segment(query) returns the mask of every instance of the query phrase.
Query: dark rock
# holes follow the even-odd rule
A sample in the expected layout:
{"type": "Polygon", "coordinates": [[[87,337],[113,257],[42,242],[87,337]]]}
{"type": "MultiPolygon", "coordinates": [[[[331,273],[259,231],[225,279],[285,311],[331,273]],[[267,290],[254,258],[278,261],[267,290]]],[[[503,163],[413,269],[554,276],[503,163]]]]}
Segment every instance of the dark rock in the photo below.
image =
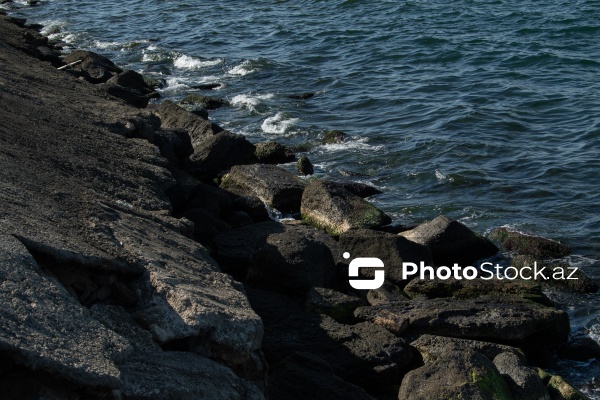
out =
{"type": "Polygon", "coordinates": [[[536,260],[535,257],[528,255],[516,255],[512,261],[512,266],[518,269],[521,275],[546,285],[550,285],[555,288],[561,288],[570,290],[577,293],[594,293],[598,291],[599,287],[597,283],[589,277],[579,268],[573,267],[567,263],[560,262],[558,263],[549,263],[544,261],[536,260]],[[534,275],[535,266],[539,272],[542,270],[544,275],[534,275]]]}
{"type": "Polygon", "coordinates": [[[181,104],[191,104],[199,106],[208,110],[213,110],[229,104],[226,100],[214,97],[194,94],[191,94],[186,96],[181,100],[181,104]]]}
{"type": "MultiPolygon", "coordinates": [[[[413,276],[411,276],[407,279],[403,279],[402,275],[403,271],[403,262],[407,262],[418,263],[422,261],[429,265],[432,262],[431,253],[428,248],[404,238],[390,233],[380,232],[367,229],[351,229],[341,234],[339,238],[339,245],[341,250],[350,254],[352,258],[361,257],[376,257],[382,260],[384,264],[385,276],[387,280],[403,288],[413,276]]],[[[362,277],[374,278],[374,270],[369,268],[362,268],[360,271],[362,277]]]]}
{"type": "Polygon", "coordinates": [[[187,130],[191,137],[194,148],[208,138],[224,130],[215,124],[188,111],[168,100],[164,100],[159,106],[157,111],[161,119],[161,124],[162,128],[170,128],[183,129],[187,130]]]}
{"type": "Polygon", "coordinates": [[[305,176],[308,175],[312,175],[314,172],[314,168],[308,157],[305,156],[301,156],[298,160],[296,166],[296,170],[301,174],[305,176]]]}
{"type": "Polygon", "coordinates": [[[202,118],[207,120],[209,119],[209,115],[208,110],[202,107],[193,105],[184,105],[184,108],[188,111],[202,118]]]}
{"type": "Polygon", "coordinates": [[[304,100],[309,99],[315,96],[316,93],[314,92],[306,92],[304,93],[298,94],[294,94],[287,96],[292,99],[304,100]]]}
{"type": "Polygon", "coordinates": [[[341,131],[336,130],[332,130],[330,131],[326,131],[323,135],[323,137],[321,141],[322,144],[337,144],[342,143],[347,140],[348,136],[347,134],[341,131]]]}
{"type": "Polygon", "coordinates": [[[256,147],[255,155],[259,163],[268,164],[283,164],[289,162],[294,161],[295,157],[293,153],[287,148],[278,142],[270,141],[271,142],[258,143],[255,145],[256,147]]]}
{"type": "Polygon", "coordinates": [[[348,182],[346,183],[342,183],[342,185],[345,189],[358,196],[362,198],[366,198],[375,195],[384,193],[376,188],[372,186],[363,183],[353,182],[348,182]]]}
{"type": "Polygon", "coordinates": [[[258,197],[254,196],[241,196],[236,198],[233,202],[233,209],[237,211],[241,211],[247,213],[252,219],[256,223],[270,220],[269,214],[265,205],[258,197]]]}
{"type": "Polygon", "coordinates": [[[150,100],[151,99],[160,97],[159,93],[147,85],[142,75],[132,70],[127,70],[112,77],[106,81],[105,90],[110,94],[121,99],[134,106],[140,108],[145,108],[150,100]]]}
{"type": "Polygon", "coordinates": [[[185,205],[192,197],[196,195],[195,189],[201,183],[198,180],[185,172],[175,168],[171,170],[177,184],[168,187],[165,192],[168,197],[173,208],[173,212],[176,213],[183,211],[185,205]]]}
{"type": "Polygon", "coordinates": [[[430,248],[433,256],[433,261],[436,266],[451,266],[455,263],[461,266],[473,265],[474,262],[482,258],[492,256],[498,252],[498,248],[490,241],[475,233],[464,225],[445,216],[441,215],[431,221],[422,224],[411,230],[399,233],[402,236],[410,240],[424,245],[430,248]]]}
{"type": "Polygon", "coordinates": [[[488,280],[478,279],[468,280],[464,279],[458,280],[452,277],[446,280],[438,279],[423,279],[418,278],[411,280],[403,291],[412,298],[417,298],[423,296],[426,298],[443,298],[450,297],[458,299],[464,299],[475,298],[484,295],[490,294],[501,298],[505,296],[515,296],[549,306],[553,305],[552,301],[542,292],[542,287],[537,283],[526,280],[500,280],[495,278],[488,280]]]}
{"type": "Polygon", "coordinates": [[[248,270],[247,281],[256,285],[285,293],[297,293],[302,295],[307,293],[311,287],[321,287],[331,285],[335,274],[335,264],[330,250],[325,243],[327,239],[322,233],[305,226],[285,226],[284,232],[269,234],[262,245],[255,250],[248,270]]]}
{"type": "Polygon", "coordinates": [[[324,315],[319,316],[314,315],[297,315],[288,318],[281,323],[266,329],[263,341],[263,350],[269,364],[275,364],[298,352],[308,353],[331,365],[331,371],[342,379],[371,391],[382,392],[400,383],[400,377],[413,358],[413,352],[403,339],[399,338],[382,328],[369,323],[359,323],[355,325],[343,325],[324,315]]]}
{"type": "Polygon", "coordinates": [[[556,375],[552,375],[549,379],[546,385],[546,388],[550,396],[550,400],[589,400],[589,398],[568,383],[561,377],[556,375]]]}
{"type": "Polygon", "coordinates": [[[510,231],[505,228],[497,228],[490,233],[489,238],[500,243],[505,250],[510,251],[514,251],[520,254],[529,255],[540,258],[558,258],[563,257],[571,253],[571,248],[556,241],[538,236],[529,235],[514,231],[510,231]]]}
{"type": "Polygon", "coordinates": [[[190,165],[188,172],[199,179],[205,181],[209,181],[216,177],[219,172],[230,168],[235,165],[248,164],[256,162],[254,154],[255,146],[246,139],[243,135],[239,135],[224,131],[207,138],[201,142],[194,143],[195,152],[190,158],[190,165]]]}
{"type": "Polygon", "coordinates": [[[71,67],[72,70],[77,72],[81,76],[89,82],[97,84],[98,83],[104,83],[117,74],[122,73],[122,69],[118,67],[111,61],[107,58],[98,54],[92,52],[80,50],[76,50],[63,58],[64,62],[68,64],[81,60],[81,62],[71,67]]]}
{"type": "Polygon", "coordinates": [[[437,336],[425,334],[410,344],[418,350],[422,357],[424,362],[427,363],[437,360],[443,353],[449,350],[464,352],[469,349],[477,351],[492,361],[497,356],[502,353],[508,353],[513,354],[523,361],[526,361],[526,357],[520,349],[513,347],[490,342],[454,338],[452,337],[437,336]]]}
{"type": "Polygon", "coordinates": [[[208,83],[206,84],[202,84],[190,86],[194,89],[205,90],[212,90],[220,87],[222,85],[219,83],[208,83]]]}
{"type": "Polygon", "coordinates": [[[266,393],[269,400],[329,400],[334,399],[357,400],[376,400],[371,396],[361,388],[343,380],[332,372],[332,367],[315,355],[302,352],[297,352],[272,367],[268,379],[266,393]]]}
{"type": "Polygon", "coordinates": [[[308,184],[302,196],[301,210],[302,218],[312,225],[325,230],[329,233],[336,236],[352,228],[377,228],[388,224],[392,221],[387,215],[363,199],[351,193],[337,183],[315,180],[308,184]]]}
{"type": "Polygon", "coordinates": [[[589,337],[575,337],[563,346],[559,347],[557,353],[559,357],[572,360],[581,361],[587,361],[591,359],[595,359],[600,358],[600,345],[593,339],[589,337]]]}
{"type": "Polygon", "coordinates": [[[190,199],[186,204],[185,209],[203,208],[217,217],[225,218],[232,212],[234,196],[230,193],[218,187],[203,183],[199,183],[193,187],[191,194],[190,199]]]}
{"type": "Polygon", "coordinates": [[[38,46],[37,49],[39,53],[39,60],[50,62],[53,66],[57,68],[65,64],[59,55],[61,54],[47,46],[38,46]]]}
{"type": "Polygon", "coordinates": [[[271,327],[282,323],[289,318],[301,315],[305,315],[302,308],[302,299],[292,298],[284,294],[274,292],[253,287],[245,284],[244,287],[252,307],[261,318],[264,324],[265,328],[271,327]]]}
{"type": "Polygon", "coordinates": [[[436,360],[408,373],[403,379],[398,396],[399,400],[409,399],[414,400],[455,399],[453,398],[476,400],[497,399],[512,400],[513,397],[509,388],[492,362],[481,354],[472,350],[468,350],[464,352],[454,351],[447,351],[442,354],[436,360]]]}
{"type": "Polygon", "coordinates": [[[224,221],[216,217],[210,212],[202,208],[194,208],[179,214],[178,217],[183,217],[194,223],[194,228],[193,235],[194,239],[203,244],[210,245],[216,236],[231,229],[231,226],[224,221]]]}
{"type": "Polygon", "coordinates": [[[307,296],[305,307],[308,311],[327,315],[340,323],[345,323],[349,322],[353,315],[354,310],[359,306],[364,305],[364,302],[359,297],[351,296],[326,288],[314,287],[309,292],[307,296]]]}
{"type": "Polygon", "coordinates": [[[511,352],[503,352],[493,359],[494,364],[508,385],[513,395],[515,400],[550,400],[549,395],[543,383],[534,370],[526,365],[520,357],[511,352]]]}
{"type": "Polygon", "coordinates": [[[230,173],[222,178],[221,187],[243,196],[255,196],[259,198],[268,205],[282,212],[293,213],[299,212],[304,185],[299,179],[289,172],[276,166],[261,164],[256,164],[252,165],[237,165],[231,168],[230,173]]]}
{"type": "Polygon", "coordinates": [[[250,215],[245,212],[241,211],[237,211],[233,213],[232,213],[227,220],[227,222],[232,228],[236,228],[248,225],[253,224],[254,222],[250,215]]]}
{"type": "Polygon", "coordinates": [[[565,312],[525,300],[511,297],[498,298],[490,296],[461,300],[446,298],[438,299],[402,301],[370,307],[360,307],[354,312],[357,318],[377,323],[379,319],[386,321],[386,326],[390,326],[389,321],[395,320],[398,328],[407,320],[409,332],[491,341],[502,343],[515,343],[535,338],[537,345],[554,348],[566,342],[570,330],[568,317],[565,312]]]}
{"type": "Polygon", "coordinates": [[[181,165],[182,161],[191,155],[194,151],[189,134],[184,129],[161,129],[155,132],[155,137],[154,142],[159,148],[162,156],[164,156],[173,166],[177,166],[181,165]]]}
{"type": "Polygon", "coordinates": [[[369,290],[367,293],[367,301],[371,306],[390,303],[400,300],[408,299],[404,293],[397,286],[389,282],[385,282],[380,288],[376,289],[369,290]]]}

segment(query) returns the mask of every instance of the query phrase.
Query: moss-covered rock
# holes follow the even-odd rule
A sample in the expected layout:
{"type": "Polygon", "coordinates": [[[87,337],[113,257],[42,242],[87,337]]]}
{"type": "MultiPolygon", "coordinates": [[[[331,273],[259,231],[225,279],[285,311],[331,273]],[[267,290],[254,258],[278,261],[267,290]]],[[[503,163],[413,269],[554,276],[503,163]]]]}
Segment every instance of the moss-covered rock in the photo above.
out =
{"type": "Polygon", "coordinates": [[[305,156],[301,156],[298,160],[296,166],[296,170],[301,174],[306,176],[307,175],[311,175],[314,173],[314,169],[313,165],[309,159],[305,156]]]}
{"type": "Polygon", "coordinates": [[[564,380],[561,376],[554,375],[549,379],[546,387],[550,396],[552,400],[589,400],[589,398],[582,393],[564,380]]]}
{"type": "Polygon", "coordinates": [[[505,250],[509,251],[513,251],[519,254],[529,255],[540,258],[554,258],[563,257],[571,253],[571,248],[559,242],[539,236],[529,235],[519,232],[509,230],[505,228],[497,228],[488,235],[489,239],[500,243],[505,250]]]}
{"type": "Polygon", "coordinates": [[[321,141],[322,144],[337,144],[342,143],[347,140],[348,136],[347,134],[341,131],[337,130],[332,130],[324,132],[323,137],[321,141]]]}

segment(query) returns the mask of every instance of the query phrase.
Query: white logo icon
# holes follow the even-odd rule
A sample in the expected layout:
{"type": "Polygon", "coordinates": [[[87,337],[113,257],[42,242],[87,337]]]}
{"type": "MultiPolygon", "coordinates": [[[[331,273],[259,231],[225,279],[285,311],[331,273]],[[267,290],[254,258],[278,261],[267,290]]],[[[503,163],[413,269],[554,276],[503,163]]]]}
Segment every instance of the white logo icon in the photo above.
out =
{"type": "MultiPolygon", "coordinates": [[[[384,268],[384,263],[379,258],[369,257],[360,257],[352,260],[349,265],[349,277],[359,277],[359,268],[384,268]]],[[[385,278],[385,274],[383,269],[374,270],[374,279],[350,279],[349,282],[352,287],[356,289],[362,289],[366,290],[373,289],[377,289],[383,285],[385,278]]],[[[350,254],[346,252],[342,255],[346,259],[350,259],[350,254]]]]}

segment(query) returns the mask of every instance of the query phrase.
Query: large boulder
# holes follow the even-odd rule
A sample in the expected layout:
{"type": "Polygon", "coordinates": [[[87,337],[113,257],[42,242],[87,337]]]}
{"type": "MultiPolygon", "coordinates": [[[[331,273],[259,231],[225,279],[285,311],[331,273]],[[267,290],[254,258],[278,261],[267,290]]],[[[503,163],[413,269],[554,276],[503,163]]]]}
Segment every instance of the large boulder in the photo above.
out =
{"type": "Polygon", "coordinates": [[[537,259],[533,256],[529,255],[517,255],[512,260],[512,267],[516,268],[521,276],[535,281],[545,286],[551,286],[556,289],[566,289],[578,293],[594,293],[598,291],[599,287],[597,283],[584,272],[581,268],[572,266],[564,262],[548,262],[537,259]],[[536,269],[542,273],[535,275],[536,269]]]}
{"type": "Polygon", "coordinates": [[[190,137],[186,130],[180,129],[170,129],[166,128],[156,131],[155,134],[154,143],[158,146],[163,157],[167,158],[172,165],[176,167],[181,165],[184,160],[194,152],[190,137]]]}
{"type": "Polygon", "coordinates": [[[342,185],[336,183],[317,180],[313,180],[308,184],[302,196],[301,213],[303,219],[312,225],[325,230],[329,233],[336,236],[352,228],[379,228],[391,222],[391,218],[370,203],[345,189],[342,185]]]}
{"type": "Polygon", "coordinates": [[[231,168],[231,172],[222,179],[221,187],[243,196],[255,196],[259,198],[268,205],[282,212],[291,213],[298,213],[300,209],[300,204],[304,188],[304,184],[291,173],[277,166],[260,164],[255,164],[251,165],[237,165],[231,168]]]}
{"type": "Polygon", "coordinates": [[[527,366],[520,357],[510,352],[504,352],[496,356],[492,361],[510,388],[515,400],[550,400],[550,397],[543,383],[535,370],[527,366]]]}
{"type": "Polygon", "coordinates": [[[491,241],[477,234],[464,225],[443,215],[441,215],[433,220],[419,225],[413,229],[399,233],[399,235],[417,243],[424,245],[430,248],[433,256],[433,261],[436,266],[451,266],[455,263],[461,266],[473,265],[474,262],[482,258],[492,256],[497,253],[498,249],[491,241]]]}
{"type": "Polygon", "coordinates": [[[200,143],[207,138],[224,130],[217,125],[212,123],[206,119],[188,111],[168,100],[164,100],[159,106],[157,110],[161,120],[161,127],[165,128],[182,129],[187,130],[192,140],[192,144],[196,147],[200,143]]]}
{"type": "Polygon", "coordinates": [[[408,322],[408,332],[429,334],[479,340],[484,340],[503,343],[536,345],[555,348],[567,341],[570,327],[567,314],[563,311],[518,298],[510,297],[499,298],[492,296],[483,296],[478,298],[461,300],[448,298],[421,300],[401,301],[369,307],[359,307],[355,312],[355,317],[388,327],[393,330],[408,322]]]}
{"type": "Polygon", "coordinates": [[[89,51],[79,50],[75,50],[63,58],[65,63],[68,64],[80,61],[79,63],[71,67],[71,70],[74,71],[89,82],[97,84],[98,83],[104,83],[114,76],[124,71],[121,68],[117,67],[114,63],[104,56],[89,51]]]}
{"type": "Polygon", "coordinates": [[[200,142],[194,144],[195,153],[190,157],[190,164],[187,172],[199,179],[205,181],[209,181],[215,178],[219,172],[226,170],[235,165],[256,163],[256,159],[254,155],[255,147],[244,136],[225,131],[211,136],[200,142]]]}
{"type": "Polygon", "coordinates": [[[257,158],[259,163],[270,164],[282,164],[296,160],[293,152],[281,144],[273,141],[268,142],[258,143],[256,145],[256,150],[255,154],[257,158]]]}
{"type": "MultiPolygon", "coordinates": [[[[403,263],[408,262],[415,263],[424,262],[428,265],[431,265],[432,259],[430,250],[426,247],[394,234],[366,229],[351,229],[341,234],[339,238],[339,246],[342,251],[349,253],[352,258],[361,257],[377,257],[383,261],[386,279],[402,288],[415,276],[403,277],[403,263]]],[[[359,270],[361,276],[372,279],[374,275],[374,270],[369,268],[363,268],[359,270]]]]}
{"type": "Polygon", "coordinates": [[[571,253],[571,248],[559,242],[539,236],[530,235],[515,231],[512,231],[505,228],[498,228],[489,233],[489,238],[500,243],[505,250],[540,258],[557,258],[565,256],[571,253]]]}
{"type": "Polygon", "coordinates": [[[478,352],[469,349],[465,351],[449,350],[443,353],[434,361],[426,364],[422,367],[411,371],[404,377],[398,396],[398,400],[430,400],[457,399],[483,400],[492,399],[512,400],[514,399],[508,386],[492,362],[478,352]]]}
{"type": "Polygon", "coordinates": [[[110,94],[121,99],[134,106],[140,108],[145,108],[150,100],[151,99],[160,97],[159,93],[157,92],[146,83],[142,75],[137,72],[131,70],[127,70],[112,77],[106,81],[104,88],[110,94]]]}

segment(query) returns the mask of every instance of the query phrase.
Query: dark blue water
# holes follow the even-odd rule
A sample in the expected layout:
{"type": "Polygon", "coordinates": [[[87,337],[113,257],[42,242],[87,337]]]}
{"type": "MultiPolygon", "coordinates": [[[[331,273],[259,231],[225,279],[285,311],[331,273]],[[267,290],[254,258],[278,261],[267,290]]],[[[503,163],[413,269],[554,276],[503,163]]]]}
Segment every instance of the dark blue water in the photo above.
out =
{"type": "MultiPolygon", "coordinates": [[[[413,1],[353,0],[240,1],[213,2],[170,0],[103,1],[55,0],[14,11],[46,26],[46,32],[79,48],[87,48],[105,54],[121,65],[167,81],[162,98],[180,99],[201,83],[221,83],[211,94],[229,100],[233,105],[210,113],[212,120],[255,141],[274,139],[288,145],[317,141],[325,130],[338,129],[351,135],[348,143],[315,147],[306,154],[316,164],[318,176],[340,179],[349,172],[359,175],[353,178],[377,186],[386,192],[371,200],[401,224],[417,223],[444,213],[483,233],[502,225],[562,240],[576,249],[571,261],[600,279],[600,2],[596,0],[524,0],[516,3],[502,0],[413,1]],[[314,91],[314,97],[300,101],[289,96],[314,91]]],[[[562,300],[569,306],[575,326],[591,329],[593,335],[600,334],[598,296],[567,298],[562,300]]],[[[591,371],[600,372],[599,365],[581,366],[580,384],[590,381],[591,371]]]]}

